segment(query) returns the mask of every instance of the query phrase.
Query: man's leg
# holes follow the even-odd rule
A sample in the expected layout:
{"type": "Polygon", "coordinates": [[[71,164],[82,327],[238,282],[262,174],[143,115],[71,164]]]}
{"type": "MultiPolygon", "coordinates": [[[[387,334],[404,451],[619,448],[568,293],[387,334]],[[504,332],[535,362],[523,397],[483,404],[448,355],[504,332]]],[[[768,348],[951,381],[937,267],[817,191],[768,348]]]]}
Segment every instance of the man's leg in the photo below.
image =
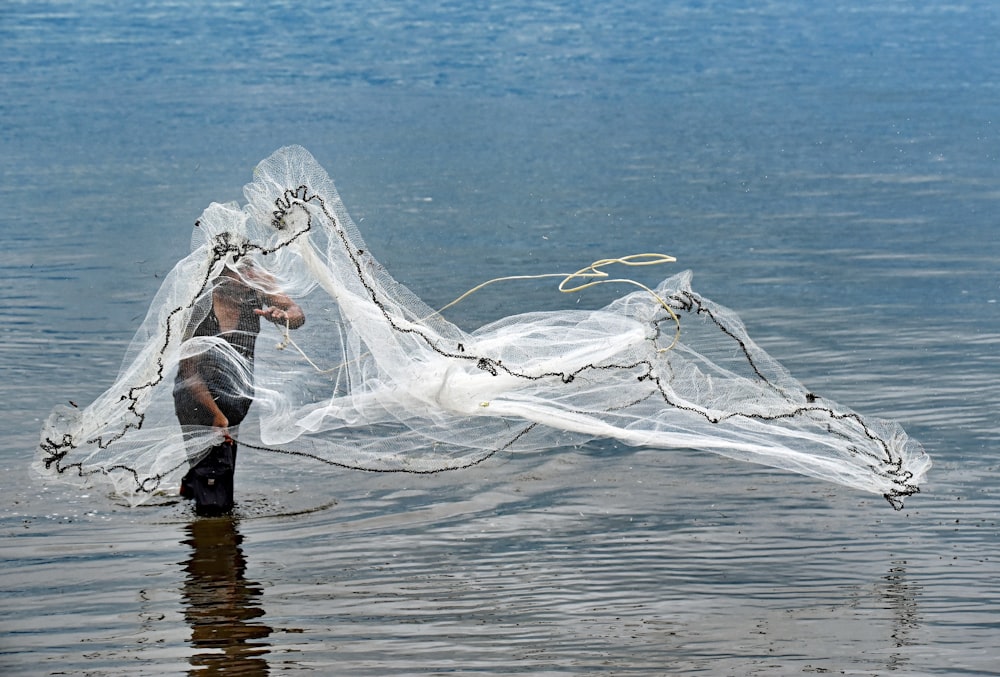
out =
{"type": "Polygon", "coordinates": [[[191,469],[182,482],[182,492],[190,491],[192,497],[195,501],[196,512],[201,515],[218,515],[230,512],[234,505],[234,482],[236,447],[236,441],[227,441],[211,448],[206,456],[191,469]]]}

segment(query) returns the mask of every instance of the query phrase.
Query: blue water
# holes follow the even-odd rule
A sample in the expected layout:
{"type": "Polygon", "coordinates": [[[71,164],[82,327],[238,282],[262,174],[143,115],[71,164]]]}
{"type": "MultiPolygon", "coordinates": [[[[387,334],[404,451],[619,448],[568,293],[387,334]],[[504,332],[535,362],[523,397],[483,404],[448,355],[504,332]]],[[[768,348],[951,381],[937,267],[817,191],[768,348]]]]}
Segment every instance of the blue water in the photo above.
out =
{"type": "MultiPolygon", "coordinates": [[[[1000,209],[1000,7],[984,0],[951,2],[571,2],[338,2],[304,9],[292,3],[5,2],[0,9],[0,293],[6,318],[0,325],[1,448],[0,673],[176,674],[204,665],[238,674],[582,674],[801,674],[1000,674],[998,486],[1000,435],[1000,209]],[[492,276],[576,270],[597,258],[656,250],[676,255],[701,293],[740,312],[753,337],[812,390],[865,413],[898,419],[936,461],[928,485],[898,513],[877,497],[692,452],[656,453],[594,444],[433,477],[324,476],[241,458],[242,519],[202,525],[177,504],[128,510],[103,495],[43,484],[27,472],[42,419],[59,402],[89,403],[113,380],[126,345],[166,272],[187,252],[192,223],[211,201],[237,200],[257,161],[289,142],[304,144],[329,171],[374,253],[392,274],[435,307],[492,276]]],[[[467,328],[521,310],[603,304],[615,289],[564,297],[543,285],[491,287],[449,313],[467,328]]]]}

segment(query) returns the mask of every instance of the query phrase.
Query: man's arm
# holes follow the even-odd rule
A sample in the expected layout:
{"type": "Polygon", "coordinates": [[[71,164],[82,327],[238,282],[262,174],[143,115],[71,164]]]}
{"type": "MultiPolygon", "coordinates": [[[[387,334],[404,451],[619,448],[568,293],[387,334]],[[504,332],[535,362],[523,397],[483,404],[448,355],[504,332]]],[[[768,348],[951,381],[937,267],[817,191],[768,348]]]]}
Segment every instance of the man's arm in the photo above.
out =
{"type": "MultiPolygon", "coordinates": [[[[197,363],[198,357],[183,358],[179,364],[179,373],[184,385],[198,406],[204,407],[211,414],[213,421],[211,426],[225,430],[229,425],[228,419],[221,410],[212,395],[207,385],[199,372],[197,363]]],[[[228,431],[225,435],[228,439],[228,431]]]]}
{"type": "Polygon", "coordinates": [[[305,322],[305,316],[300,306],[289,297],[283,294],[278,293],[265,295],[265,302],[269,305],[265,310],[258,309],[253,312],[276,324],[285,325],[294,330],[302,326],[305,322]]]}
{"type": "Polygon", "coordinates": [[[253,311],[258,315],[278,325],[285,325],[290,329],[297,329],[305,323],[304,311],[292,299],[277,289],[276,281],[269,273],[254,266],[250,266],[243,272],[249,281],[257,282],[257,289],[263,288],[263,299],[268,308],[253,311]],[[271,289],[275,291],[265,291],[271,289]]]}

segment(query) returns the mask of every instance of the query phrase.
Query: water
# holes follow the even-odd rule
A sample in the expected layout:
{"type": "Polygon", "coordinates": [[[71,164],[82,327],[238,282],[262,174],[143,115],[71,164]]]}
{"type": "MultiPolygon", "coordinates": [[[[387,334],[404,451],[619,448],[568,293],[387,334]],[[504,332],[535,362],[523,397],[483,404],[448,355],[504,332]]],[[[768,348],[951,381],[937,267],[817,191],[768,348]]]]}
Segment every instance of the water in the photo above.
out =
{"type": "MultiPolygon", "coordinates": [[[[1000,336],[998,105],[1000,10],[985,0],[921,6],[906,2],[573,2],[468,4],[339,2],[320,9],[232,2],[210,6],[182,0],[160,6],[118,2],[7,2],[0,11],[0,157],[2,213],[0,364],[3,561],[0,570],[0,670],[5,674],[178,674],[204,667],[233,674],[767,674],[1000,674],[998,527],[1000,336]],[[198,521],[177,503],[129,510],[102,494],[44,485],[26,472],[42,420],[54,403],[91,401],[105,388],[164,273],[187,251],[190,225],[210,201],[236,200],[255,163],[287,142],[304,144],[330,172],[373,251],[397,278],[435,306],[491,276],[576,269],[602,256],[664,250],[695,271],[696,290],[739,311],[756,339],[814,391],[866,413],[898,419],[936,461],[927,487],[896,513],[880,498],[695,452],[654,452],[599,445],[498,459],[481,467],[439,476],[313,475],[241,457],[239,519],[198,521]]],[[[492,288],[452,311],[451,319],[470,327],[522,309],[603,304],[610,289],[564,298],[541,286],[492,288]]]]}

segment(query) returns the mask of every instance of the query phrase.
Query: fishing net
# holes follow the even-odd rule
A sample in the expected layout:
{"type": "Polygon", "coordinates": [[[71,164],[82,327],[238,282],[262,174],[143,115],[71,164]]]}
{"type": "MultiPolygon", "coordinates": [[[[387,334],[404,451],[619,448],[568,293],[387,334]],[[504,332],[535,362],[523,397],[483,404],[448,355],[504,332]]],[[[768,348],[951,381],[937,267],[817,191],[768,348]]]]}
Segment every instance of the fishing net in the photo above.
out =
{"type": "MultiPolygon", "coordinates": [[[[635,447],[697,449],[807,475],[884,496],[898,509],[902,498],[917,492],[931,461],[896,423],[861,415],[809,392],[749,338],[737,315],[692,291],[690,272],[674,275],[652,289],[637,288],[601,309],[534,312],[509,316],[470,332],[458,328],[400,284],[372,256],[324,170],[303,147],[283,147],[259,165],[244,192],[248,204],[211,204],[195,225],[191,252],[166,278],[128,349],[115,383],[88,408],[57,407],[44,424],[36,466],[43,473],[80,482],[105,481],[134,505],[161,491],[173,492],[188,467],[229,434],[245,453],[282,455],[288,464],[306,461],[365,471],[431,473],[472,466],[501,453],[547,450],[605,437],[635,447]],[[288,321],[249,326],[240,318],[228,338],[199,331],[220,297],[222,283],[236,279],[259,311],[278,290],[296,302],[307,320],[298,329],[288,321]],[[185,364],[208,359],[220,381],[214,397],[252,404],[244,421],[227,428],[180,415],[185,364]]],[[[591,283],[606,275],[599,264],[566,279],[591,283]]],[[[618,259],[634,265],[656,262],[656,256],[618,259]]]]}

